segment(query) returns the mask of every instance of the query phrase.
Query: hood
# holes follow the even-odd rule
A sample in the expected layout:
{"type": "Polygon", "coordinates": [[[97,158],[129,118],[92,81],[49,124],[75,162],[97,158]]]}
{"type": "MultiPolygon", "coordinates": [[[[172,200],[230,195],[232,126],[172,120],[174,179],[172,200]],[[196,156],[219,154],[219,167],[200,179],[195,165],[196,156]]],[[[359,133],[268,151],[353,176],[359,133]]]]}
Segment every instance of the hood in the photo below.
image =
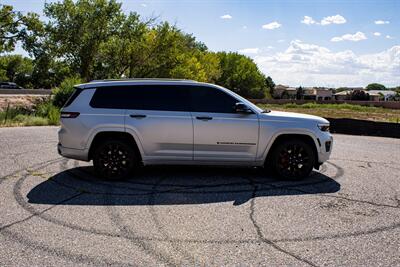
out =
{"type": "Polygon", "coordinates": [[[329,123],[329,121],[321,117],[306,114],[289,112],[276,111],[272,111],[268,113],[262,113],[260,118],[262,119],[269,120],[292,121],[300,121],[298,120],[307,121],[312,121],[318,123],[329,123]]]}

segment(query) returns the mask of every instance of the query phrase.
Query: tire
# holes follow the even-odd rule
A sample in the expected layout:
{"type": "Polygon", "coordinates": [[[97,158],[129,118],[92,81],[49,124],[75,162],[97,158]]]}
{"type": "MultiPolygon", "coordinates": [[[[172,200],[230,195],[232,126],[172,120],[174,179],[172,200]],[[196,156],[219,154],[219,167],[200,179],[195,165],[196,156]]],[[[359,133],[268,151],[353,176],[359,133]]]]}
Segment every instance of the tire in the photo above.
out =
{"type": "Polygon", "coordinates": [[[138,165],[138,157],[134,149],[130,145],[123,141],[119,140],[112,139],[108,139],[95,148],[93,156],[93,163],[96,173],[101,177],[110,180],[118,180],[127,178],[133,171],[138,165]]]}
{"type": "Polygon", "coordinates": [[[280,142],[278,145],[276,145],[273,149],[269,164],[277,175],[282,179],[291,180],[300,180],[305,178],[309,176],[315,164],[315,160],[316,156],[314,150],[311,145],[301,140],[291,139],[280,142]]]}

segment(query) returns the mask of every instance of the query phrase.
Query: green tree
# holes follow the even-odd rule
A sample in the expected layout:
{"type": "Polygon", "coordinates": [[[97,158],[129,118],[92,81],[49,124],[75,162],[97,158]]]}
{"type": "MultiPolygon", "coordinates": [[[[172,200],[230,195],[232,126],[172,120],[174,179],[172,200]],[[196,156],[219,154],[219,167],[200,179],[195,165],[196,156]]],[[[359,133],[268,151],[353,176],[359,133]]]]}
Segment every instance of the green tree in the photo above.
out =
{"type": "Polygon", "coordinates": [[[266,86],[267,86],[269,90],[269,94],[271,98],[274,94],[275,84],[270,76],[269,75],[266,79],[266,86]]]}
{"type": "Polygon", "coordinates": [[[304,91],[303,93],[303,89],[301,86],[297,88],[296,91],[296,99],[298,100],[302,99],[303,95],[304,91]]]}
{"type": "Polygon", "coordinates": [[[353,100],[369,100],[369,95],[367,92],[366,94],[364,90],[353,90],[350,94],[350,99],[353,100]]]}
{"type": "Polygon", "coordinates": [[[221,76],[217,79],[216,83],[220,85],[230,89],[239,94],[245,97],[254,98],[263,98],[265,95],[265,91],[267,88],[266,79],[264,75],[260,71],[257,66],[252,59],[243,55],[237,53],[233,53],[219,52],[218,55],[220,59],[221,76]]]}
{"type": "Polygon", "coordinates": [[[372,84],[368,84],[366,88],[366,90],[386,90],[386,87],[384,85],[377,83],[370,83],[372,84]]]}
{"type": "Polygon", "coordinates": [[[116,34],[120,28],[125,18],[121,8],[121,3],[118,3],[114,0],[80,0],[76,1],[68,0],[62,2],[50,3],[45,3],[44,14],[48,17],[49,21],[46,25],[46,31],[52,44],[54,44],[52,48],[54,50],[57,57],[62,58],[69,64],[73,71],[77,72],[83,80],[87,81],[92,79],[95,60],[103,43],[108,41],[110,37],[116,34]]]}
{"type": "Polygon", "coordinates": [[[12,51],[14,48],[16,43],[19,36],[19,31],[20,19],[18,18],[20,15],[19,13],[14,11],[12,6],[6,5],[0,5],[0,53],[5,52],[12,51]]]}
{"type": "Polygon", "coordinates": [[[33,63],[31,59],[20,55],[6,55],[0,57],[0,80],[14,82],[23,87],[27,88],[31,87],[31,78],[33,70],[33,63]]]}

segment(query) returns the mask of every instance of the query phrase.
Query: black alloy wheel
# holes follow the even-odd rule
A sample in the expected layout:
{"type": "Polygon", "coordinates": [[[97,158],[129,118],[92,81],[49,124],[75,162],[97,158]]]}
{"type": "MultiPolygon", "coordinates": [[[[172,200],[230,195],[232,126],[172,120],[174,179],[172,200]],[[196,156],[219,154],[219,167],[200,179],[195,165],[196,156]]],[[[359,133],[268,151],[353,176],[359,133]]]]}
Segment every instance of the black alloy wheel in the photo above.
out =
{"type": "Polygon", "coordinates": [[[275,149],[273,153],[273,160],[274,168],[277,174],[281,177],[285,179],[295,180],[299,180],[309,176],[314,166],[315,162],[315,153],[313,149],[310,145],[305,142],[301,140],[288,140],[279,144],[275,149]]]}
{"type": "Polygon", "coordinates": [[[93,164],[98,175],[104,178],[112,180],[116,180],[126,178],[131,174],[134,168],[137,164],[137,157],[135,151],[126,143],[122,141],[116,140],[107,140],[100,145],[95,151],[93,157],[93,164]]]}

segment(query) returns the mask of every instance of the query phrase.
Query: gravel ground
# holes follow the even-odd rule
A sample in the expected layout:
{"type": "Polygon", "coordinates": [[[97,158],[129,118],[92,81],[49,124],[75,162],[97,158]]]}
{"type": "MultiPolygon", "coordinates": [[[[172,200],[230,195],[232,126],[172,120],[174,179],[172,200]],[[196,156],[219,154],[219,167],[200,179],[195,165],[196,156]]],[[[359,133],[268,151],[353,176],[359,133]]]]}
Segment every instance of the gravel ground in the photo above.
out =
{"type": "Polygon", "coordinates": [[[90,164],[61,158],[56,151],[57,127],[0,128],[0,266],[63,265],[67,266],[140,265],[297,265],[400,266],[400,139],[336,135],[332,158],[309,178],[300,182],[282,182],[263,174],[262,170],[256,169],[181,167],[144,167],[131,180],[111,183],[95,179],[90,164]]]}

